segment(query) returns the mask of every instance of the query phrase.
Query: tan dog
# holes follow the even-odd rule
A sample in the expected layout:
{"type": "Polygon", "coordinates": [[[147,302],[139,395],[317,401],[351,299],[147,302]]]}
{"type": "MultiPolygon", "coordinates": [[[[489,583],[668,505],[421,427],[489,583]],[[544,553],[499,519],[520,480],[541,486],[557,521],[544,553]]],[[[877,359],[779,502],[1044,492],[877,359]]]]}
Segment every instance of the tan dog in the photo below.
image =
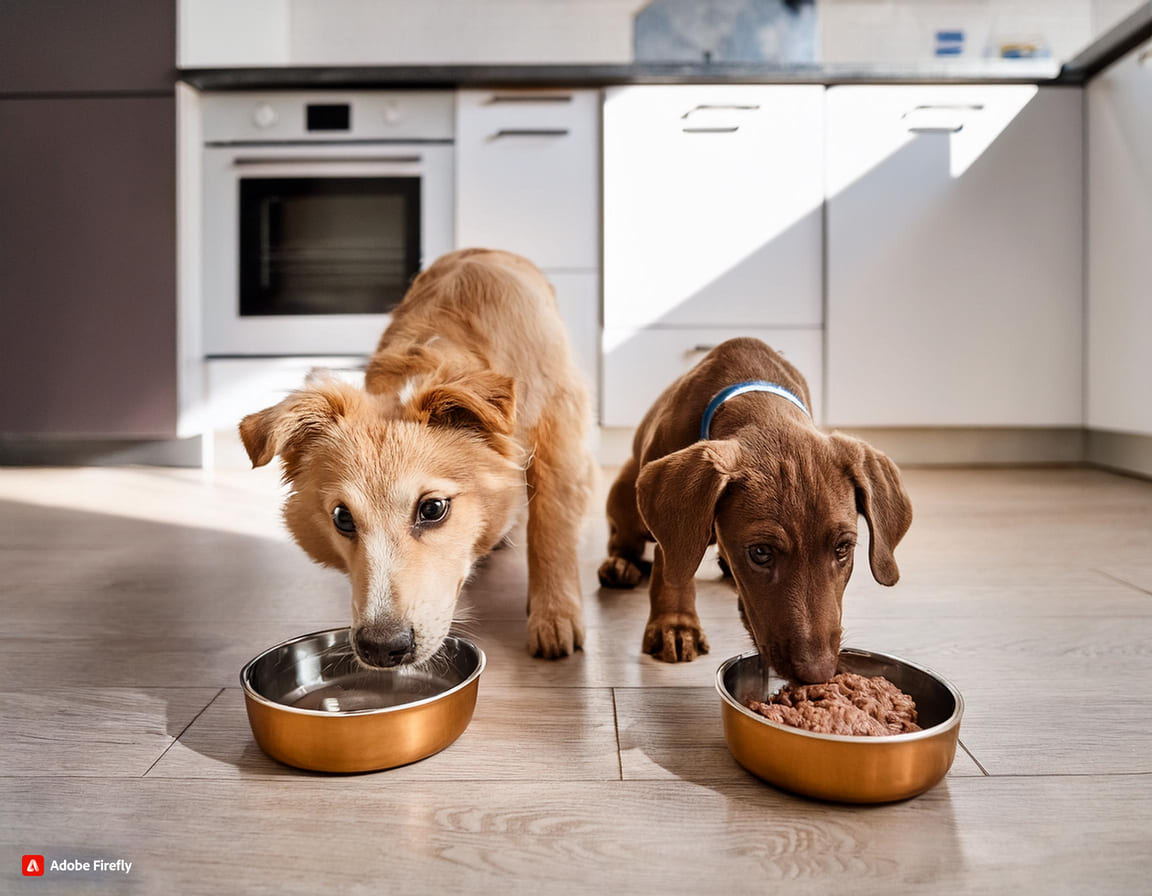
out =
{"type": "Polygon", "coordinates": [[[796,368],[758,339],[741,338],[722,343],[660,396],[644,418],[635,437],[633,453],[610,490],[607,505],[610,532],[608,555],[599,572],[605,587],[635,587],[645,574],[645,542],[656,541],[650,591],[651,608],[642,649],[667,662],[689,661],[709,649],[695,609],[694,575],[709,544],[717,543],[723,568],[734,577],[742,619],[765,660],[783,676],[807,682],[823,682],[834,675],[840,646],[842,594],[852,570],[858,513],[863,514],[870,528],[869,558],[874,578],[885,586],[896,583],[899,573],[892,552],[911,524],[911,507],[896,467],[888,458],[857,439],[819,432],[805,408],[811,407],[807,385],[796,368]],[[729,386],[751,380],[776,384],[798,401],[765,390],[740,393],[716,406],[707,439],[701,439],[701,423],[710,402],[729,386]]]}
{"type": "Polygon", "coordinates": [[[476,561],[500,542],[524,507],[528,489],[528,647],[535,656],[562,657],[581,647],[583,634],[577,559],[578,529],[589,491],[590,460],[585,446],[590,404],[573,362],[552,289],[537,268],[519,256],[497,251],[463,250],[442,257],[417,277],[381,340],[367,370],[365,391],[322,377],[310,377],[304,388],[276,405],[242,420],[239,431],[254,467],[280,454],[291,491],[283,513],[296,542],[317,562],[346,571],[351,579],[353,645],[360,662],[373,668],[420,663],[434,655],[452,625],[457,598],[476,561]]]}

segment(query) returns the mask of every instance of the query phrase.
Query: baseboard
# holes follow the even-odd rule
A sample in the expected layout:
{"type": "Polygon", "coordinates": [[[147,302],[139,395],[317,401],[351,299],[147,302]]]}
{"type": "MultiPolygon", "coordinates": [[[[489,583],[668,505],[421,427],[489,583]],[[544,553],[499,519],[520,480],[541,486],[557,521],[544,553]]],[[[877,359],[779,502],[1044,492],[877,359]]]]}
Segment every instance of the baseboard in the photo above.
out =
{"type": "Polygon", "coordinates": [[[1136,475],[1152,479],[1152,435],[1146,435],[1098,430],[1088,430],[1086,442],[1086,460],[1091,464],[1115,471],[1136,475]]]}
{"type": "MultiPolygon", "coordinates": [[[[864,440],[883,451],[899,464],[928,466],[1074,464],[1083,463],[1085,459],[1085,431],[1078,428],[902,428],[853,428],[840,431],[864,440]]],[[[627,428],[603,428],[601,432],[599,459],[604,465],[619,466],[630,456],[634,430],[627,428]]]]}
{"type": "Polygon", "coordinates": [[[200,467],[202,463],[202,449],[200,436],[183,439],[117,439],[13,437],[0,437],[0,466],[113,466],[142,465],[172,467],[200,467]]]}

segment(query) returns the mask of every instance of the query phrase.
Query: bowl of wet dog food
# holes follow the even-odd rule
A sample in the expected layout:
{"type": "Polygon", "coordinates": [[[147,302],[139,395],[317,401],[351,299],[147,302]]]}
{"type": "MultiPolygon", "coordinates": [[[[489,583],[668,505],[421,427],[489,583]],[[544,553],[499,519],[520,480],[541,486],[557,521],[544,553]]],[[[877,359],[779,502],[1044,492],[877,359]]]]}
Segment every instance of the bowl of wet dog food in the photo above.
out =
{"type": "Polygon", "coordinates": [[[750,772],[781,789],[825,800],[852,803],[882,803],[908,799],[933,787],[946,775],[954,759],[964,707],[960,692],[944,678],[925,668],[894,656],[851,648],[842,649],[836,677],[822,685],[792,686],[765,667],[756,651],[729,658],[718,670],[715,684],[721,697],[725,740],[734,758],[750,772]]]}
{"type": "Polygon", "coordinates": [[[366,772],[400,766],[431,756],[451,744],[464,732],[472,718],[485,656],[478,646],[462,638],[448,637],[437,654],[420,667],[391,670],[362,668],[355,659],[346,627],[304,635],[269,648],[243,666],[241,680],[251,729],[259,746],[272,758],[294,767],[323,772],[366,772]]]}

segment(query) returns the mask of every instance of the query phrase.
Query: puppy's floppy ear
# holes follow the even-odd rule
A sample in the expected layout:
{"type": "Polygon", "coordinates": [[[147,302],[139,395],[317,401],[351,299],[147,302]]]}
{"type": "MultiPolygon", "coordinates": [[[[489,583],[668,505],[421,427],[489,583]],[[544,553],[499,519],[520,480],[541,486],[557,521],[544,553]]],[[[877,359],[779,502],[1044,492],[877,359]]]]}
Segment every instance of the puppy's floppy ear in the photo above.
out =
{"type": "Polygon", "coordinates": [[[664,552],[665,562],[685,571],[689,566],[693,573],[702,559],[712,535],[716,503],[739,466],[740,448],[735,440],[710,440],[697,442],[679,451],[646,464],[637,478],[637,502],[641,518],[664,552]]]}
{"type": "Polygon", "coordinates": [[[272,407],[246,416],[239,425],[240,436],[254,468],[267,464],[277,453],[288,459],[309,440],[346,414],[356,394],[354,387],[320,376],[313,372],[307,378],[305,388],[294,392],[272,407]]]}
{"type": "Polygon", "coordinates": [[[878,583],[888,586],[894,585],[899,580],[899,571],[892,552],[909,528],[912,520],[912,508],[897,467],[888,457],[861,440],[835,433],[830,438],[838,448],[851,480],[855,486],[857,509],[865,518],[870,530],[869,559],[872,573],[878,583]]]}
{"type": "Polygon", "coordinates": [[[515,429],[515,386],[513,378],[489,371],[480,371],[447,382],[435,384],[417,393],[407,405],[406,410],[419,422],[430,424],[471,430],[493,443],[494,447],[503,448],[505,440],[515,429]]]}

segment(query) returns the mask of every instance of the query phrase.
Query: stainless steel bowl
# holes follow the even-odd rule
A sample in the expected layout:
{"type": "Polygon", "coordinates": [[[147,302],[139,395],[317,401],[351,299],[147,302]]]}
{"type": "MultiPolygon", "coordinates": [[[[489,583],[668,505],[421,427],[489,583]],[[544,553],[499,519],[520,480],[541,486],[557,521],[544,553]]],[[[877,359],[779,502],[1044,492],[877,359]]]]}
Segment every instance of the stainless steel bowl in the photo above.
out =
{"type": "Polygon", "coordinates": [[[294,767],[327,772],[364,772],[408,764],[443,750],[462,734],[471,720],[486,656],[475,644],[460,638],[448,638],[436,655],[419,669],[365,670],[356,663],[346,628],[303,635],[270,648],[247,663],[240,674],[250,724],[257,743],[269,756],[294,767]]]}
{"type": "Polygon", "coordinates": [[[958,690],[942,677],[925,668],[893,656],[846,647],[840,654],[839,671],[884,677],[915,700],[921,731],[898,735],[874,737],[817,734],[772,722],[744,706],[746,699],[764,700],[786,682],[765,670],[757,651],[733,657],[719,667],[715,685],[721,696],[725,739],[734,758],[752,773],[782,789],[827,800],[855,803],[889,802],[914,797],[939,783],[953,763],[963,711],[963,700],[958,690]]]}

